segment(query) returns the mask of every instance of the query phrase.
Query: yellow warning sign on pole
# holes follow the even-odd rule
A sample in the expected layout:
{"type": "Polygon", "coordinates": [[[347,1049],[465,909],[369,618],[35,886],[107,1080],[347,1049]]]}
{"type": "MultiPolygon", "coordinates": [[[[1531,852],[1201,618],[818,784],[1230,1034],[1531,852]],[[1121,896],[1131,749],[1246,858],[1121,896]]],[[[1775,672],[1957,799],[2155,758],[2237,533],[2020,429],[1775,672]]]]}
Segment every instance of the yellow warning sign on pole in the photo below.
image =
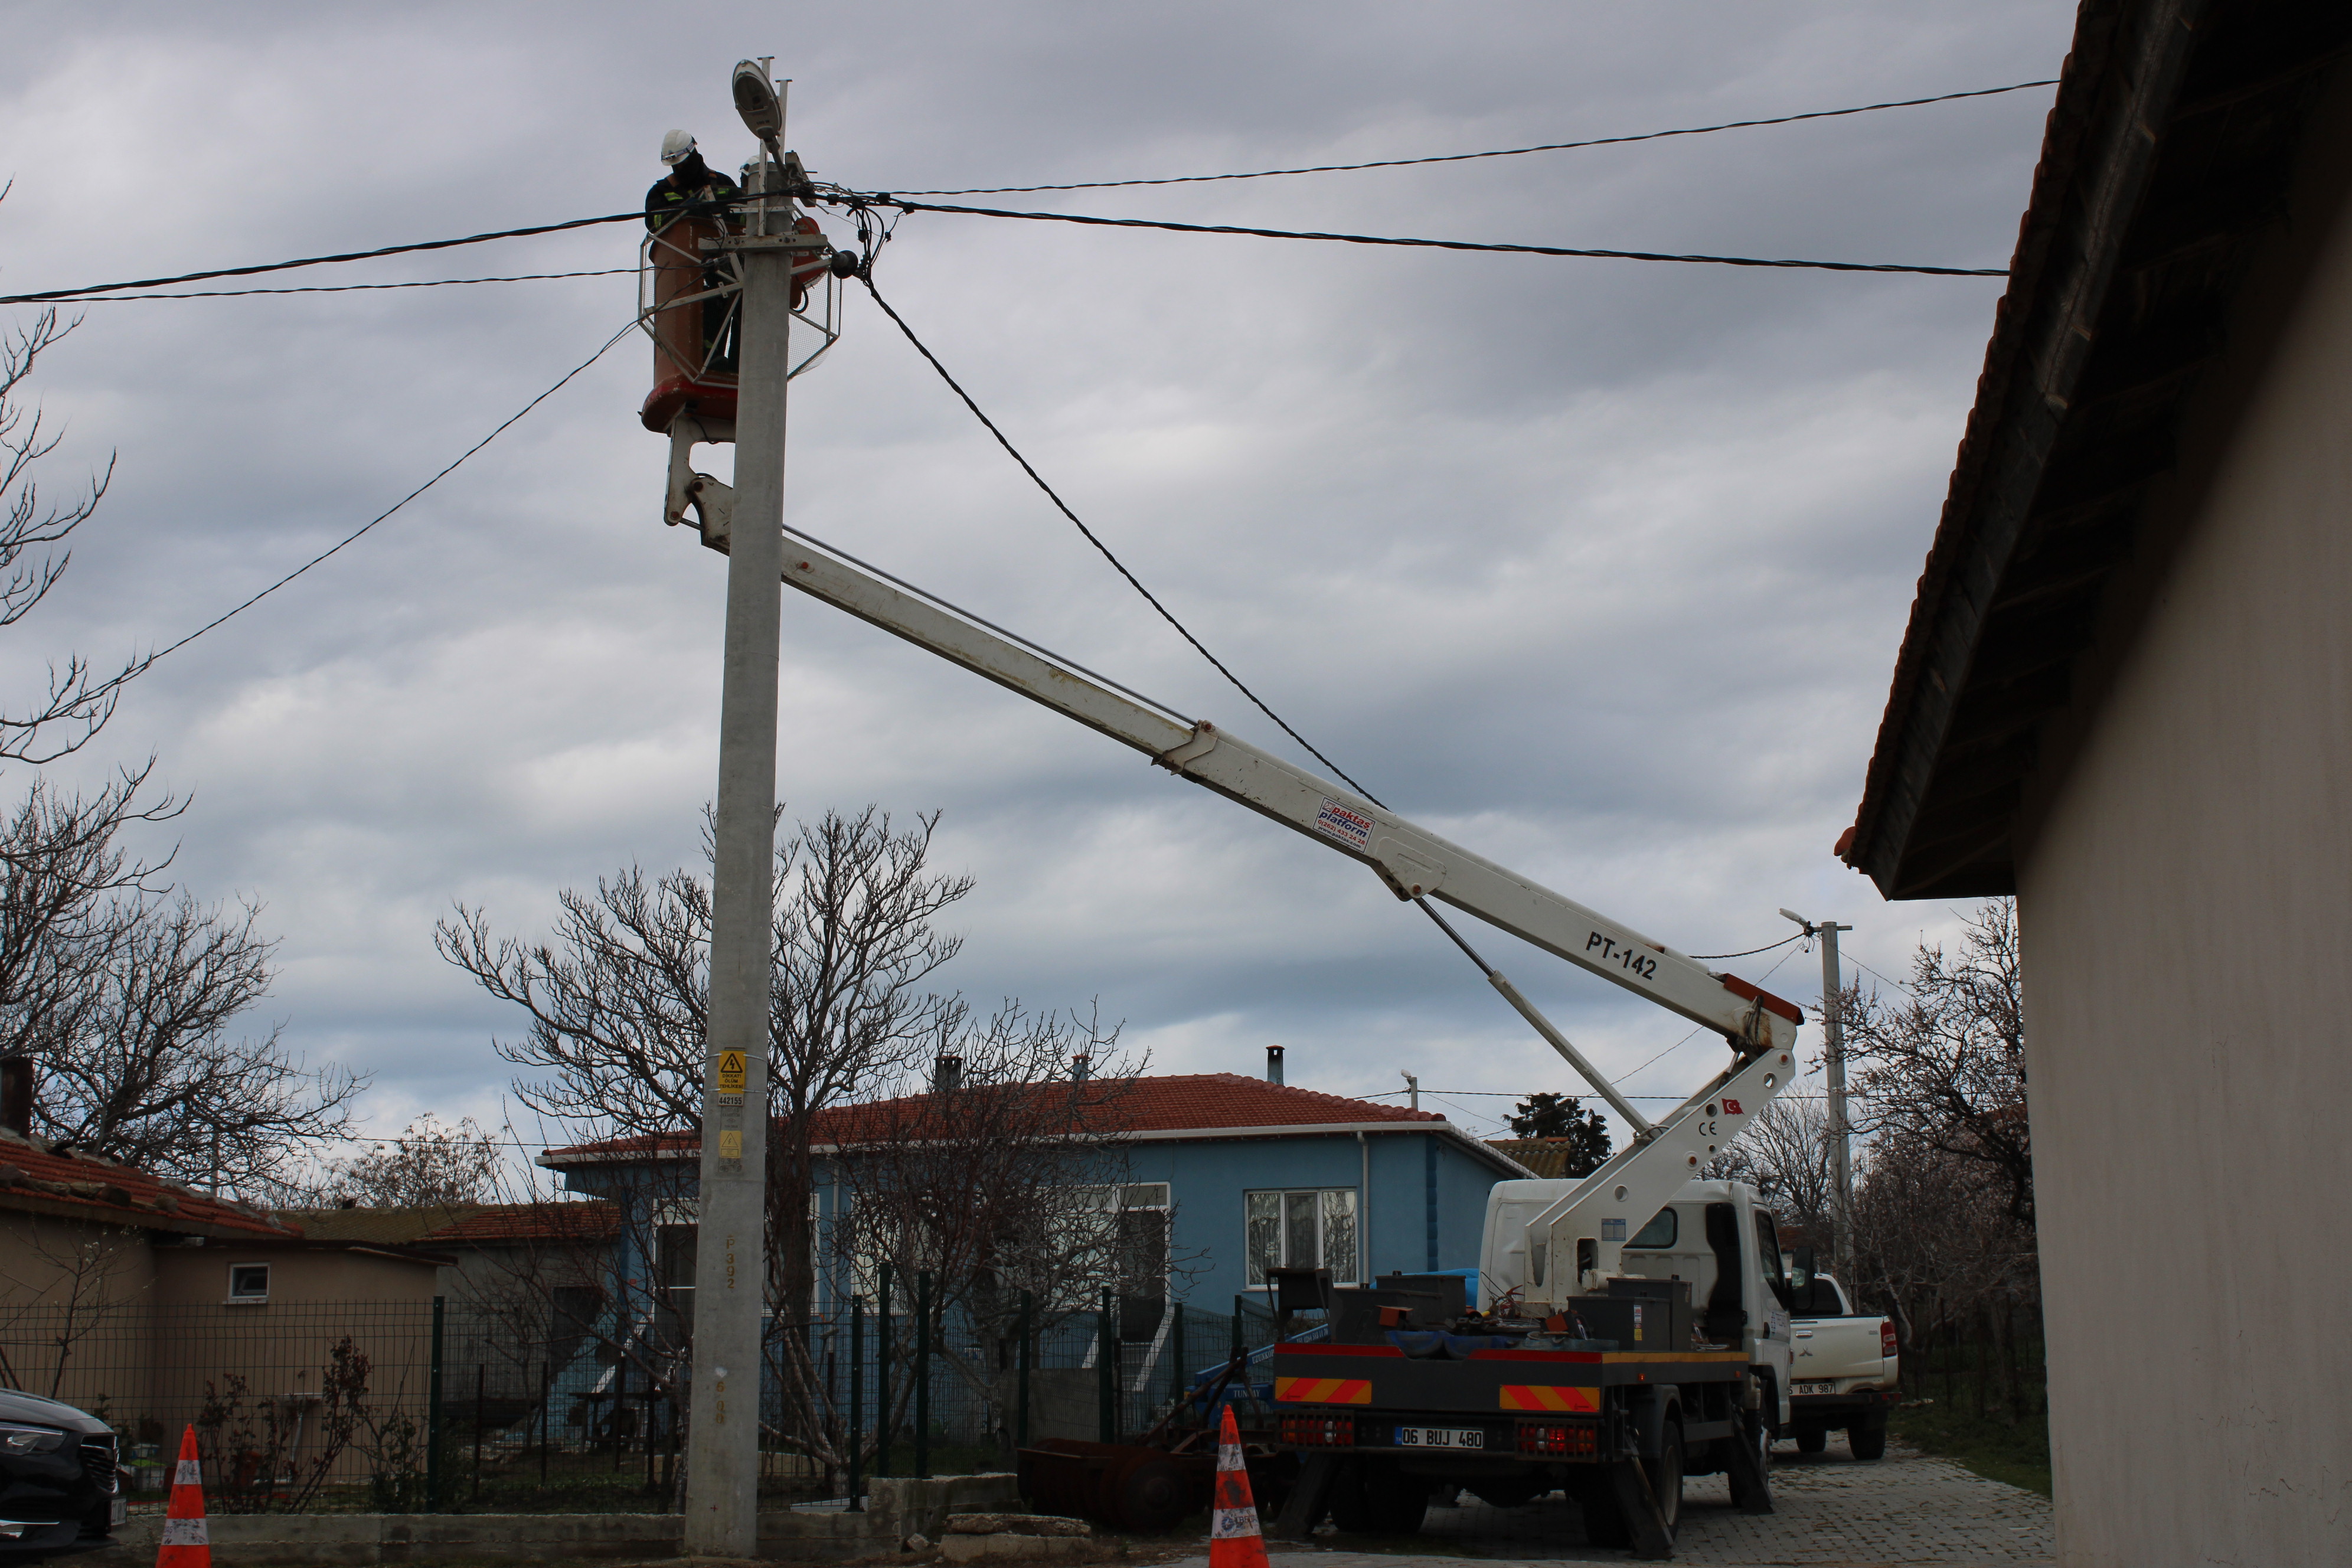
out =
{"type": "Polygon", "coordinates": [[[720,1053],[719,1060],[717,1090],[718,1094],[740,1096],[745,1093],[746,1070],[744,1052],[729,1049],[720,1053]]]}

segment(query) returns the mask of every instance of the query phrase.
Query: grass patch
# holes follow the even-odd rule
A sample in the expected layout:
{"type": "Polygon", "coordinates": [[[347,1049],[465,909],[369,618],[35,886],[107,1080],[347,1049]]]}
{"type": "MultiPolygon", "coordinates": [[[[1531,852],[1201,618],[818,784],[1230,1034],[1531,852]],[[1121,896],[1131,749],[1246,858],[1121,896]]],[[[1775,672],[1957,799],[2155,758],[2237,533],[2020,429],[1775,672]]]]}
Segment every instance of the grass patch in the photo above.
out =
{"type": "Polygon", "coordinates": [[[1889,1433],[1894,1438],[1923,1452],[1952,1459],[1981,1477],[2052,1497],[2052,1471],[2046,1421],[2035,1417],[2015,1423],[2003,1415],[1975,1415],[1964,1393],[1962,1402],[1953,1405],[1936,1400],[1903,1405],[1889,1414],[1889,1433]]]}

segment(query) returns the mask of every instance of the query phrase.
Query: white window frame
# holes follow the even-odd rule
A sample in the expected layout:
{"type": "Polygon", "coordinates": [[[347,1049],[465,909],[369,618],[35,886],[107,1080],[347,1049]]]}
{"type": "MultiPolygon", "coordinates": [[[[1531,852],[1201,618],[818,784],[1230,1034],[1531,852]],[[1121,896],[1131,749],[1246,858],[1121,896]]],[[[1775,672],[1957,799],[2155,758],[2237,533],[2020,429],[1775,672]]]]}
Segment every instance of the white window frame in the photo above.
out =
{"type": "Polygon", "coordinates": [[[1357,1186],[1306,1188],[1251,1189],[1244,1191],[1244,1253],[1245,1288],[1264,1289],[1265,1266],[1250,1237],[1252,1200],[1275,1199],[1274,1235],[1277,1252],[1273,1267],[1329,1267],[1334,1280],[1361,1281],[1364,1256],[1361,1195],[1357,1186]],[[1316,1234],[1315,1258],[1304,1260],[1290,1258],[1288,1212],[1293,1197],[1310,1198],[1316,1234]],[[1334,1199],[1341,1199],[1345,1216],[1351,1222],[1354,1246],[1344,1269],[1328,1258],[1331,1242],[1327,1227],[1334,1199]]]}
{"type": "Polygon", "coordinates": [[[269,1299],[271,1266],[268,1263],[232,1263],[228,1265],[228,1289],[224,1304],[238,1306],[267,1304],[269,1299]],[[260,1276],[261,1289],[257,1293],[239,1290],[237,1287],[239,1275],[258,1269],[260,1276]]]}

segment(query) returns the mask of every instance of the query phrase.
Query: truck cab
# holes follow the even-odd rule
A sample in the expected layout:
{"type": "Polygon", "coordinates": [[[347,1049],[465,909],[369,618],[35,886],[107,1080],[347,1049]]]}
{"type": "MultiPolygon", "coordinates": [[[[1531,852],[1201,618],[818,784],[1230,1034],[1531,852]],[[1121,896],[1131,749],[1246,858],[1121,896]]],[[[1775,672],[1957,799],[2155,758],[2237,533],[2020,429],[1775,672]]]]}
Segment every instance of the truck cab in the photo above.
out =
{"type": "MultiPolygon", "coordinates": [[[[1750,1186],[1739,1182],[1694,1181],[1624,1241],[1617,1278],[1688,1282],[1700,1337],[1710,1343],[1745,1349],[1769,1430],[1775,1435],[1790,1430],[1791,1284],[1787,1259],[1778,1245],[1777,1218],[1750,1186]]],[[[1527,1180],[1497,1184],[1489,1195],[1482,1249],[1481,1289],[1489,1306],[1517,1291],[1520,1299],[1544,1296],[1554,1262],[1543,1240],[1530,1240],[1528,1226],[1584,1184],[1578,1180],[1527,1180]]]]}

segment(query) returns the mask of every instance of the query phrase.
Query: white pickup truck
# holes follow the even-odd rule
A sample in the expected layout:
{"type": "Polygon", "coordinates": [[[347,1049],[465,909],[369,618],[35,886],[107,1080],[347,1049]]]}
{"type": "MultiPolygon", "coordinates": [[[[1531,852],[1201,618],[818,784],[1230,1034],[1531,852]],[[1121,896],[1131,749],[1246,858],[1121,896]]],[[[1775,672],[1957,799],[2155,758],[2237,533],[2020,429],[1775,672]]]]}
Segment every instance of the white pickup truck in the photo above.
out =
{"type": "Polygon", "coordinates": [[[1790,1430],[1801,1453],[1822,1453],[1832,1429],[1843,1428],[1855,1460],[1877,1460],[1885,1452],[1887,1412],[1898,1396],[1900,1359],[1893,1320],[1877,1313],[1855,1313],[1840,1283],[1829,1275],[1811,1273],[1809,1249],[1799,1249],[1791,1294],[1790,1430]]]}

